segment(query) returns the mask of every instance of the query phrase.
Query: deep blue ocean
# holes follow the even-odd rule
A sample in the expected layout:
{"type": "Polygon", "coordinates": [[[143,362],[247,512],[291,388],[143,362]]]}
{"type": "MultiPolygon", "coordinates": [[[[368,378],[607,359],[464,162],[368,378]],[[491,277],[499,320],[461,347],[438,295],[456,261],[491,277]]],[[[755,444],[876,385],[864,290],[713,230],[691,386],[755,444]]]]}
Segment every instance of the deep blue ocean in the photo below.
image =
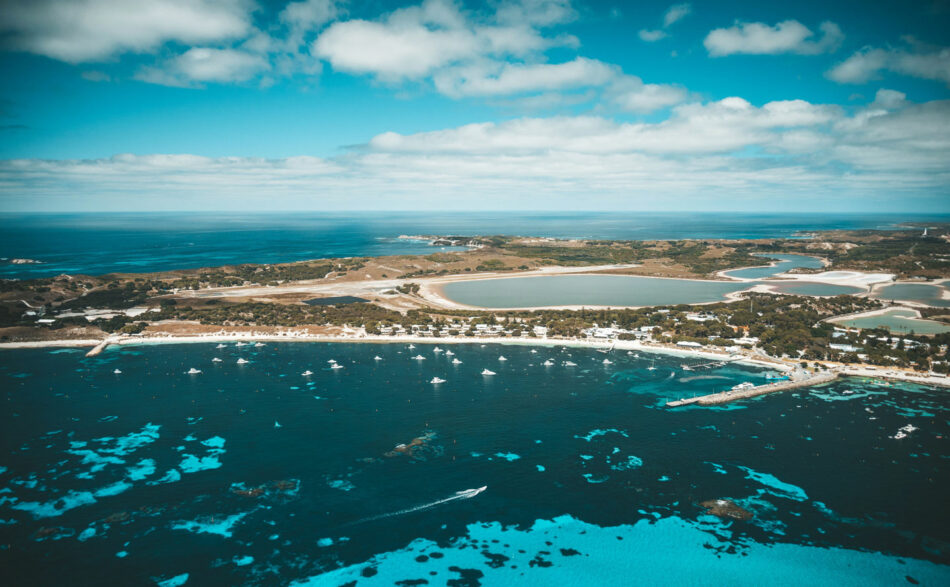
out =
{"type": "Polygon", "coordinates": [[[40,264],[15,265],[0,260],[0,278],[48,277],[65,273],[96,275],[112,272],[144,272],[245,263],[272,263],[331,257],[423,254],[438,251],[425,243],[396,239],[400,235],[434,234],[471,235],[497,234],[570,238],[616,239],[752,238],[789,237],[801,231],[892,228],[904,221],[950,221],[950,216],[881,215],[690,213],[526,213],[522,212],[418,213],[262,213],[115,213],[55,214],[0,214],[0,259],[36,259],[40,264]]]}
{"type": "Polygon", "coordinates": [[[856,378],[717,408],[665,409],[664,401],[765,380],[763,370],[732,364],[712,371],[684,370],[683,364],[699,360],[647,354],[604,353],[559,347],[441,344],[454,358],[430,345],[271,343],[258,347],[204,343],[115,347],[92,359],[78,349],[1,350],[0,361],[0,571],[3,585],[511,585],[950,585],[950,527],[948,515],[950,412],[944,391],[913,385],[880,386],[856,378]],[[700,502],[727,498],[754,514],[748,521],[726,521],[706,513],[700,502]]]}

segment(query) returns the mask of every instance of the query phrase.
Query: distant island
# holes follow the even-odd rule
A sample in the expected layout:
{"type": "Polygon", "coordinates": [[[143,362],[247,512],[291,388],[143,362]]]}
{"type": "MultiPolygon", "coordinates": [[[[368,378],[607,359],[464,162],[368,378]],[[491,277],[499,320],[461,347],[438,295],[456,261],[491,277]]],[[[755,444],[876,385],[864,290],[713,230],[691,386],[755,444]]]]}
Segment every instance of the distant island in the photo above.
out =
{"type": "Polygon", "coordinates": [[[191,337],[282,337],[304,340],[483,339],[553,343],[620,344],[769,361],[774,365],[817,372],[850,365],[852,369],[892,368],[889,376],[914,377],[949,372],[950,317],[944,280],[950,276],[950,226],[921,230],[826,231],[803,238],[744,240],[707,239],[671,241],[568,240],[504,236],[399,236],[468,249],[422,255],[326,259],[270,265],[248,264],[143,274],[68,275],[32,280],[0,281],[0,343],[5,345],[96,344],[104,341],[181,340],[191,337]],[[655,283],[673,290],[706,283],[733,289],[713,300],[694,303],[654,303],[637,306],[583,304],[521,308],[482,308],[454,302],[443,290],[444,285],[502,278],[568,278],[603,276],[666,279],[655,283]],[[912,314],[896,316],[912,325],[928,325],[934,332],[846,326],[848,318],[880,315],[895,306],[912,314]],[[886,291],[893,286],[926,286],[934,291],[932,299],[888,300],[886,291]],[[774,269],[753,271],[758,277],[743,277],[751,267],[774,269]]]}

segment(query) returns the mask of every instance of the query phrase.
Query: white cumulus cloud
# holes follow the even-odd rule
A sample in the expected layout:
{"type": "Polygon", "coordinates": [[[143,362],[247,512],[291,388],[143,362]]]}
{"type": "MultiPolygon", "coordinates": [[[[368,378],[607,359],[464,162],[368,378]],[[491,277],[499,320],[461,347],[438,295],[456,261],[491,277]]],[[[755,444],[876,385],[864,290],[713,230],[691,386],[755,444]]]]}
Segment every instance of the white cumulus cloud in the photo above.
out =
{"type": "Polygon", "coordinates": [[[887,71],[908,76],[939,81],[950,85],[950,48],[939,48],[931,50],[911,50],[895,48],[885,49],[868,47],[860,50],[827,72],[827,76],[835,82],[861,84],[880,77],[881,72],[887,71]]]}
{"type": "Polygon", "coordinates": [[[664,15],[663,22],[664,29],[677,22],[691,13],[693,7],[688,2],[671,6],[664,15]]]}
{"type": "Polygon", "coordinates": [[[710,56],[719,57],[737,54],[754,54],[767,55],[789,53],[811,55],[835,51],[844,37],[839,26],[831,21],[822,22],[819,28],[822,34],[819,39],[813,39],[814,33],[804,25],[796,20],[785,20],[773,26],[759,22],[739,22],[732,27],[715,29],[710,32],[703,41],[710,56]]]}
{"type": "Polygon", "coordinates": [[[229,83],[246,81],[270,68],[268,61],[259,55],[233,49],[191,48],[184,53],[169,60],[160,67],[143,68],[136,76],[140,80],[163,85],[186,87],[207,82],[220,83],[229,83]]]}
{"type": "Polygon", "coordinates": [[[3,14],[0,18],[0,31],[9,47],[72,63],[106,61],[124,52],[150,52],[171,41],[189,44],[196,44],[240,38],[251,28],[250,18],[253,5],[249,0],[14,0],[3,3],[3,14]]]}

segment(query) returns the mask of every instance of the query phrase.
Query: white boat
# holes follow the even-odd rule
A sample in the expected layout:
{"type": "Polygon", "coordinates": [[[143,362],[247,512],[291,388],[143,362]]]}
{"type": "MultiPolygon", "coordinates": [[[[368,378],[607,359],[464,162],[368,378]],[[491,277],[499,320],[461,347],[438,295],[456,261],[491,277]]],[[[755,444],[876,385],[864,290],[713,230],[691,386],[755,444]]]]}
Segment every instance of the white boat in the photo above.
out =
{"type": "Polygon", "coordinates": [[[544,361],[543,365],[546,366],[552,366],[555,364],[549,359],[545,361],[544,361]]]}
{"type": "Polygon", "coordinates": [[[376,361],[381,361],[382,359],[383,358],[377,355],[377,356],[374,357],[375,362],[376,361]]]}
{"type": "Polygon", "coordinates": [[[481,373],[481,374],[486,376],[495,375],[496,373],[486,368],[481,373]]]}
{"type": "Polygon", "coordinates": [[[120,374],[123,372],[119,369],[117,368],[112,372],[115,374],[120,374]]]}
{"type": "Polygon", "coordinates": [[[434,377],[428,382],[432,384],[438,384],[443,383],[447,380],[442,379],[438,377],[434,377]]]}
{"type": "Polygon", "coordinates": [[[411,344],[407,347],[411,350],[416,348],[415,345],[411,344]]]}
{"type": "Polygon", "coordinates": [[[311,370],[307,370],[302,373],[302,376],[306,377],[309,376],[313,375],[313,373],[311,370]]]}
{"type": "Polygon", "coordinates": [[[202,373],[202,371],[193,367],[192,367],[185,373],[191,375],[198,374],[202,373]]]}
{"type": "Polygon", "coordinates": [[[455,354],[454,352],[450,350],[446,350],[445,352],[446,356],[452,356],[455,354]]]}
{"type": "Polygon", "coordinates": [[[336,363],[334,363],[330,368],[335,370],[338,369],[342,369],[343,367],[343,366],[336,363]]]}
{"type": "Polygon", "coordinates": [[[602,362],[605,365],[609,365],[613,363],[613,362],[608,359],[605,358],[602,362]]]}
{"type": "Polygon", "coordinates": [[[265,344],[260,342],[258,342],[253,345],[256,347],[261,347],[265,346],[265,344]]]}
{"type": "Polygon", "coordinates": [[[647,369],[647,370],[652,371],[656,369],[655,364],[655,359],[651,364],[647,369]]]}
{"type": "Polygon", "coordinates": [[[483,486],[475,489],[469,489],[456,492],[456,496],[467,498],[472,498],[483,492],[487,489],[487,486],[483,486]]]}
{"type": "Polygon", "coordinates": [[[245,346],[245,343],[239,341],[234,345],[237,347],[241,347],[245,346]]]}
{"type": "Polygon", "coordinates": [[[218,362],[222,362],[222,359],[218,358],[219,357],[214,357],[212,360],[212,362],[216,363],[218,362]]]}
{"type": "Polygon", "coordinates": [[[531,349],[530,353],[535,354],[537,353],[537,350],[535,349],[531,349]]]}
{"type": "Polygon", "coordinates": [[[458,359],[459,358],[455,358],[452,360],[452,364],[460,364],[463,362],[458,359]]]}
{"type": "Polygon", "coordinates": [[[506,360],[508,359],[503,356],[499,356],[498,360],[501,361],[508,361],[506,360]]]}
{"type": "Polygon", "coordinates": [[[413,359],[418,360],[426,360],[426,357],[425,357],[420,354],[413,357],[413,359]]]}
{"type": "Polygon", "coordinates": [[[439,347],[438,346],[433,349],[434,354],[435,353],[439,353],[444,351],[439,347]]]}
{"type": "Polygon", "coordinates": [[[562,364],[567,367],[573,367],[578,365],[572,361],[566,361],[562,364]]]}
{"type": "Polygon", "coordinates": [[[242,358],[240,358],[235,362],[238,364],[246,364],[250,362],[242,358]]]}
{"type": "Polygon", "coordinates": [[[217,349],[226,348],[226,345],[219,343],[215,348],[217,349]]]}
{"type": "Polygon", "coordinates": [[[912,432],[918,430],[918,428],[910,424],[909,424],[900,428],[897,433],[890,438],[897,439],[901,439],[905,438],[912,432]]]}
{"type": "Polygon", "coordinates": [[[336,360],[332,359],[331,359],[327,361],[331,365],[336,363],[336,360]]]}

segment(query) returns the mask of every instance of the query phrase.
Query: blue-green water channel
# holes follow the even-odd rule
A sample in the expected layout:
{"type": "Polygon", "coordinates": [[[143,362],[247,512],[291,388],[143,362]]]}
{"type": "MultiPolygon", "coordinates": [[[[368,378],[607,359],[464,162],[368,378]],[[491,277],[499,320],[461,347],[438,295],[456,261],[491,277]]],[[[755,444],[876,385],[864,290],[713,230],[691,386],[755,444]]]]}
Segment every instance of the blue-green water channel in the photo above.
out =
{"type": "Polygon", "coordinates": [[[685,371],[682,366],[701,359],[563,348],[439,343],[453,358],[429,345],[283,343],[256,347],[204,344],[122,347],[88,359],[79,349],[0,350],[0,565],[5,585],[342,585],[563,585],[646,584],[845,585],[950,584],[950,529],[945,514],[950,413],[944,393],[917,386],[878,387],[856,379],[789,392],[717,409],[662,407],[666,400],[726,389],[742,381],[764,382],[762,370],[733,364],[712,370],[685,371]],[[744,522],[707,515],[701,501],[729,498],[754,516],[744,522]],[[917,427],[904,439],[892,437],[908,423],[917,427]]]}

